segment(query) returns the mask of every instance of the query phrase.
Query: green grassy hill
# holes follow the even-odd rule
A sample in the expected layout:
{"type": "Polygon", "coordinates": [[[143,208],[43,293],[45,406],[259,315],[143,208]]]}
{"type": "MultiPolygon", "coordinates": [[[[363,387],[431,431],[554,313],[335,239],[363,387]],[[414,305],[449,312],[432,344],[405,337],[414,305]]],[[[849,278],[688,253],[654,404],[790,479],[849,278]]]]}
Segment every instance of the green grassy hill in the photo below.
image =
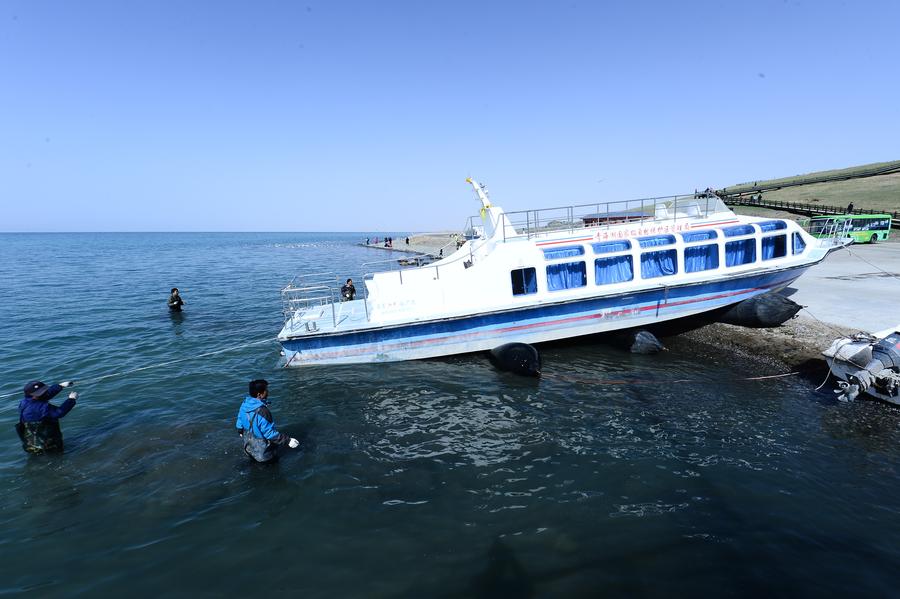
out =
{"type": "Polygon", "coordinates": [[[764,200],[782,201],[835,206],[845,206],[852,202],[855,208],[873,212],[900,212],[900,161],[893,161],[819,172],[776,179],[738,184],[724,188],[719,192],[726,195],[752,193],[757,190],[785,185],[791,186],[761,192],[764,200]],[[864,175],[891,170],[899,171],[869,176],[864,175]],[[845,180],[838,180],[843,177],[859,177],[845,180]],[[816,182],[824,179],[832,179],[822,182],[816,182]]]}

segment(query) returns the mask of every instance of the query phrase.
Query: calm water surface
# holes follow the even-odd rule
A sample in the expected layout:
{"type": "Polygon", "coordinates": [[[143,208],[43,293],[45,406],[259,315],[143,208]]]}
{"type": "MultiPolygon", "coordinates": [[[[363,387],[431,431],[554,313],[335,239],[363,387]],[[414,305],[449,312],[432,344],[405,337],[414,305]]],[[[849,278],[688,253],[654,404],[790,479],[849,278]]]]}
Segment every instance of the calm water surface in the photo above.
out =
{"type": "MultiPolygon", "coordinates": [[[[62,421],[68,452],[60,457],[26,457],[13,430],[19,395],[0,402],[0,553],[4,565],[0,593],[49,597],[137,595],[210,596],[277,592],[309,597],[530,597],[665,596],[707,593],[734,595],[895,595],[900,581],[900,410],[873,402],[838,403],[808,381],[792,378],[739,383],[741,377],[778,373],[772,366],[677,338],[661,356],[634,356],[590,341],[544,348],[545,378],[538,383],[497,372],[479,355],[386,365],[280,370],[278,344],[266,343],[81,385],[78,406],[62,421]],[[248,379],[268,378],[278,426],[303,440],[303,451],[289,453],[275,467],[249,464],[232,427],[248,379]]],[[[362,263],[387,257],[387,253],[355,247],[360,234],[80,234],[0,235],[0,275],[6,296],[0,305],[0,393],[14,392],[29,380],[83,380],[274,337],[281,325],[279,288],[296,273],[327,269],[358,278],[362,263]],[[181,287],[187,303],[182,317],[169,316],[164,303],[171,286],[181,287]]]]}

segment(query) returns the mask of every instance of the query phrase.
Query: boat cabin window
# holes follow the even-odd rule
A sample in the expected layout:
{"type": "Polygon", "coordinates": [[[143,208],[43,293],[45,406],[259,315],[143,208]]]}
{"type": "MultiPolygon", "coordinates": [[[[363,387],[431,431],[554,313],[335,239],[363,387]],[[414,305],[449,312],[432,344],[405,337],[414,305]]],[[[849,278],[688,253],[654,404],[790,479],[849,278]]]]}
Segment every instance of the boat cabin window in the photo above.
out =
{"type": "Polygon", "coordinates": [[[645,248],[669,245],[676,243],[673,235],[658,235],[656,236],[640,237],[638,240],[641,248],[645,248]]]}
{"type": "Polygon", "coordinates": [[[725,227],[722,230],[726,238],[727,237],[732,237],[751,234],[756,233],[752,225],[735,225],[737,226],[725,227]]]}
{"type": "Polygon", "coordinates": [[[513,295],[522,295],[537,293],[536,276],[536,268],[524,268],[511,271],[511,277],[512,291],[513,295]]]}
{"type": "Polygon", "coordinates": [[[787,235],[777,235],[773,236],[763,237],[761,241],[761,255],[763,260],[773,259],[783,257],[787,255],[787,235]]]}
{"type": "Polygon", "coordinates": [[[583,255],[585,251],[583,246],[579,245],[575,246],[569,246],[554,248],[543,249],[544,257],[547,260],[559,259],[583,255]]]}
{"type": "Polygon", "coordinates": [[[710,240],[719,238],[716,230],[703,230],[701,231],[696,231],[681,233],[682,238],[686,243],[710,240]]]}
{"type": "Polygon", "coordinates": [[[787,228],[787,226],[785,222],[781,220],[772,220],[755,223],[760,227],[762,232],[768,232],[778,230],[783,230],[787,228]]]}
{"type": "Polygon", "coordinates": [[[709,244],[686,247],[684,251],[684,268],[687,273],[704,271],[718,268],[719,264],[719,248],[718,244],[709,244]]]}
{"type": "Polygon", "coordinates": [[[806,244],[802,237],[800,233],[794,232],[792,236],[793,254],[802,254],[805,249],[806,244]]]}
{"type": "Polygon", "coordinates": [[[586,269],[585,262],[581,262],[561,263],[548,265],[546,268],[548,290],[553,291],[581,287],[586,285],[586,269]]]}
{"type": "Polygon", "coordinates": [[[726,258],[726,266],[730,267],[756,262],[756,240],[752,238],[743,240],[726,242],[725,250],[726,258]]]}
{"type": "Polygon", "coordinates": [[[621,255],[595,259],[595,281],[597,285],[611,284],[633,280],[634,276],[633,269],[633,261],[631,255],[621,255]]]}
{"type": "Polygon", "coordinates": [[[609,242],[593,243],[592,247],[595,254],[599,254],[610,253],[629,250],[631,247],[630,241],[626,240],[614,241],[609,242]]]}
{"type": "Polygon", "coordinates": [[[641,254],[641,275],[643,279],[653,278],[677,274],[677,264],[676,249],[645,252],[641,254]]]}

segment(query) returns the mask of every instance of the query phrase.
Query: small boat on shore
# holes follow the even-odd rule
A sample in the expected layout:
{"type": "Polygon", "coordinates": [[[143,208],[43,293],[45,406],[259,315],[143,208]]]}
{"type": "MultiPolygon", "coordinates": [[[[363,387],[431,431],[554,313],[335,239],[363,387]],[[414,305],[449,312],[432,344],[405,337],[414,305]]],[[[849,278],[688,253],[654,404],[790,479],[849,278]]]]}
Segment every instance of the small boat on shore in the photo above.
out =
{"type": "Polygon", "coordinates": [[[489,350],[508,343],[536,343],[649,325],[719,309],[786,286],[847,241],[838,236],[818,240],[793,221],[736,215],[713,193],[602,203],[508,213],[491,203],[486,187],[468,178],[481,205],[480,215],[471,217],[464,231],[479,230],[453,253],[427,265],[403,268],[394,259],[359,276],[365,285],[356,300],[340,302],[340,278],[329,272],[299,276],[282,291],[285,323],[278,337],[283,347],[287,366],[398,361],[489,350]]]}
{"type": "Polygon", "coordinates": [[[826,359],[832,372],[841,380],[838,392],[843,400],[855,399],[861,393],[895,404],[900,406],[900,323],[896,326],[876,333],[858,333],[852,336],[836,339],[829,348],[822,352],[826,359]]]}

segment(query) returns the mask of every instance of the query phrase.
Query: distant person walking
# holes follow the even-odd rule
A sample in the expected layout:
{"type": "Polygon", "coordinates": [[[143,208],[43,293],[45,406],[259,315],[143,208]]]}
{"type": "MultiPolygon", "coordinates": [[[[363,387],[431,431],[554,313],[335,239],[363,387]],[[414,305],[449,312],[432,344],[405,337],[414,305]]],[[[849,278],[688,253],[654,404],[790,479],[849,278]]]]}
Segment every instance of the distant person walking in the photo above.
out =
{"type": "Polygon", "coordinates": [[[846,210],[846,212],[847,214],[851,214],[853,212],[854,206],[853,202],[850,202],[847,207],[846,210]]]}
{"type": "Polygon", "coordinates": [[[185,303],[180,295],[178,288],[172,288],[170,295],[168,299],[167,304],[170,310],[174,312],[180,312],[184,303],[185,303]]]}
{"type": "Polygon", "coordinates": [[[64,388],[72,386],[73,382],[64,382],[48,386],[40,381],[33,381],[24,386],[24,396],[19,405],[19,421],[15,427],[25,451],[32,454],[59,453],[63,452],[63,439],[58,420],[68,414],[75,405],[78,396],[77,392],[71,392],[65,402],[59,407],[48,402],[64,388]]]}
{"type": "Polygon", "coordinates": [[[292,450],[299,446],[298,440],[278,431],[275,426],[274,419],[269,409],[268,394],[268,384],[266,380],[259,379],[249,382],[249,393],[240,406],[236,422],[236,427],[242,439],[244,452],[257,462],[271,462],[278,458],[278,447],[287,444],[292,450]]]}

